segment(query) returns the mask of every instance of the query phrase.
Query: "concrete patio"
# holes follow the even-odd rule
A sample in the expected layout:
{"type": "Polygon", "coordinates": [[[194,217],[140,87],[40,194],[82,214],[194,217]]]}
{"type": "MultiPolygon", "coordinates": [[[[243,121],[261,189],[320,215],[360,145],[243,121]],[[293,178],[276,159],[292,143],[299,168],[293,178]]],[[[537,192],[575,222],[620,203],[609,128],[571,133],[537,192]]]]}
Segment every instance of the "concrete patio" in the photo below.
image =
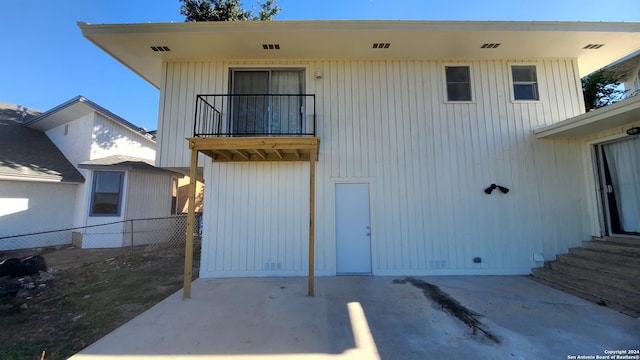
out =
{"type": "Polygon", "coordinates": [[[140,359],[234,359],[331,358],[386,359],[465,358],[566,359],[573,355],[607,355],[616,350],[631,350],[640,348],[640,320],[561,292],[520,276],[467,276],[417,277],[404,282],[402,277],[349,277],[316,278],[316,297],[306,297],[306,278],[198,279],[193,284],[192,299],[182,300],[182,292],[176,293],[71,358],[75,360],[140,359]],[[435,293],[437,302],[428,297],[435,293]]]}

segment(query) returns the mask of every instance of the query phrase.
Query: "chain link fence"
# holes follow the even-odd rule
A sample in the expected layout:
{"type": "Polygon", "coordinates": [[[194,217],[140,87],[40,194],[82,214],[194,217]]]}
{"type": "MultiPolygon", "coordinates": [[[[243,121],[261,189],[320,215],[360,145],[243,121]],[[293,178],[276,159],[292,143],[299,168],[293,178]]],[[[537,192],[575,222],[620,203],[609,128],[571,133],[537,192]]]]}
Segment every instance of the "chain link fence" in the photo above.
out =
{"type": "MultiPolygon", "coordinates": [[[[169,217],[127,220],[72,228],[61,229],[0,237],[0,251],[45,247],[71,245],[83,248],[111,248],[145,246],[149,249],[182,244],[186,241],[187,215],[182,214],[169,217]]],[[[193,231],[197,239],[201,234],[201,214],[196,214],[196,219],[193,231]]]]}

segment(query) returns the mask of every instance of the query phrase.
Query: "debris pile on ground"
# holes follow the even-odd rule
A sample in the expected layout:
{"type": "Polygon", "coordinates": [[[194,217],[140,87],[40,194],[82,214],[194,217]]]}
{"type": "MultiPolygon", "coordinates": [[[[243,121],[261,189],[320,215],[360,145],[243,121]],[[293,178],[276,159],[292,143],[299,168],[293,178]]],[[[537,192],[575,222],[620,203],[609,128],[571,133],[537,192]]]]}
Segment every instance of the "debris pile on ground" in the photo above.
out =
{"type": "Polygon", "coordinates": [[[11,258],[0,260],[0,297],[3,307],[7,307],[19,306],[23,308],[28,306],[25,301],[41,295],[49,287],[48,282],[54,279],[53,269],[47,267],[45,259],[39,255],[27,257],[23,259],[11,258]]]}

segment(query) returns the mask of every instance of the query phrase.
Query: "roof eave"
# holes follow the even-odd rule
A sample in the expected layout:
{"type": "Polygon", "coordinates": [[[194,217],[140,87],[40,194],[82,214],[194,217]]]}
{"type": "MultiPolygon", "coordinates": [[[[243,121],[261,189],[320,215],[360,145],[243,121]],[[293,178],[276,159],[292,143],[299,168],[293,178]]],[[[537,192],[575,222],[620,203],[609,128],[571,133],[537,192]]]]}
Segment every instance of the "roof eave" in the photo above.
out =
{"type": "Polygon", "coordinates": [[[604,107],[543,127],[534,130],[535,137],[539,139],[556,137],[573,138],[578,138],[590,135],[600,131],[616,127],[631,125],[640,121],[640,96],[636,96],[617,103],[604,107]]]}
{"type": "MultiPolygon", "coordinates": [[[[41,130],[48,130],[47,126],[38,126],[38,123],[41,123],[51,116],[67,109],[76,104],[81,104],[85,106],[88,112],[93,111],[100,113],[115,122],[133,132],[141,135],[155,143],[155,141],[148,136],[146,136],[146,130],[137,126],[103,107],[81,95],[75,97],[41,114],[23,123],[24,126],[41,130]]],[[[69,121],[76,120],[70,118],[69,121]]]]}

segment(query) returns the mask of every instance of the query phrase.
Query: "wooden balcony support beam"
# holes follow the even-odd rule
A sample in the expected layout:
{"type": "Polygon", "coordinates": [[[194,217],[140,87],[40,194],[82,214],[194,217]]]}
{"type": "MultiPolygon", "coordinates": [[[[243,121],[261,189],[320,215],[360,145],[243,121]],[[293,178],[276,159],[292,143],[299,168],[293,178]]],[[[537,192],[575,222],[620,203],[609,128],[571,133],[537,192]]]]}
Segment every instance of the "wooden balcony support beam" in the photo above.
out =
{"type": "Polygon", "coordinates": [[[250,159],[250,155],[247,153],[243,151],[239,150],[231,150],[232,153],[236,154],[246,160],[248,160],[250,159]]]}
{"type": "Polygon", "coordinates": [[[217,155],[218,155],[222,156],[230,160],[233,160],[233,155],[231,155],[228,151],[212,150],[211,151],[211,152],[217,155]]]}
{"type": "Polygon", "coordinates": [[[190,175],[190,181],[188,193],[188,208],[186,230],[185,253],[185,260],[183,286],[183,298],[188,300],[191,296],[191,285],[192,279],[193,257],[194,232],[195,226],[195,200],[197,176],[198,151],[192,149],[191,152],[189,177],[190,175]]]}
{"type": "Polygon", "coordinates": [[[274,149],[285,150],[310,150],[317,149],[319,142],[319,137],[250,137],[228,138],[213,138],[189,138],[190,146],[200,151],[205,150],[253,150],[257,149],[268,150],[274,149]]]}
{"type": "Polygon", "coordinates": [[[268,159],[267,158],[267,154],[263,151],[265,150],[258,149],[256,149],[254,150],[257,155],[264,160],[268,159]]]}
{"type": "Polygon", "coordinates": [[[315,152],[311,152],[309,160],[309,233],[308,256],[308,296],[314,296],[315,265],[315,180],[316,156],[315,152]]]}
{"type": "Polygon", "coordinates": [[[268,161],[306,161],[310,159],[312,152],[314,158],[318,160],[319,145],[320,139],[317,137],[287,137],[261,138],[240,137],[238,138],[188,138],[189,148],[210,157],[213,161],[220,162],[268,161]]]}

